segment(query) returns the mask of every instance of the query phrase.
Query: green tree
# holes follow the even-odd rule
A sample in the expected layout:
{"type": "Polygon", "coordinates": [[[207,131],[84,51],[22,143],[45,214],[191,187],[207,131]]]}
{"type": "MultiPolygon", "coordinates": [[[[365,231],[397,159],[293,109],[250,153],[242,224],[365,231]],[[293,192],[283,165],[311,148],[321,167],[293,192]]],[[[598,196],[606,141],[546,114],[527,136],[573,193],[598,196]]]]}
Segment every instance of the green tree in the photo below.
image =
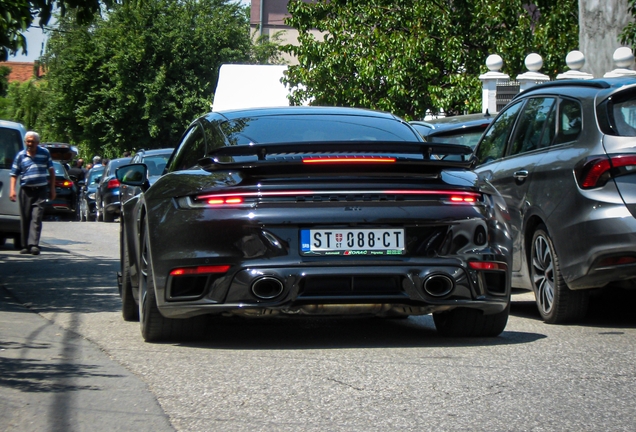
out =
{"type": "MultiPolygon", "coordinates": [[[[73,12],[78,22],[83,23],[91,22],[94,16],[101,12],[101,7],[110,7],[118,0],[0,0],[0,60],[6,60],[9,54],[14,54],[21,50],[23,53],[27,53],[27,42],[23,34],[36,20],[39,26],[46,26],[50,20],[52,12],[56,10],[63,16],[69,11],[73,12]]],[[[128,2],[132,4],[137,4],[136,0],[128,2]]]]}
{"type": "Polygon", "coordinates": [[[578,2],[574,0],[548,0],[529,2],[522,0],[437,0],[433,1],[371,0],[364,2],[349,0],[319,0],[310,4],[299,0],[291,0],[288,6],[291,17],[285,22],[299,32],[299,46],[287,45],[283,49],[297,57],[299,64],[290,66],[285,81],[293,88],[292,103],[299,104],[308,101],[318,105],[337,105],[366,107],[388,111],[409,118],[422,118],[427,110],[438,112],[440,107],[452,114],[479,111],[481,107],[479,75],[487,71],[485,61],[488,55],[498,53],[505,59],[504,70],[513,77],[524,71],[523,63],[526,55],[536,51],[544,57],[544,71],[553,74],[564,67],[566,53],[578,46],[578,2]],[[319,31],[323,36],[315,36],[315,30],[319,31]]]}
{"type": "Polygon", "coordinates": [[[47,71],[49,99],[44,115],[50,136],[66,136],[67,141],[78,144],[85,154],[99,153],[109,157],[119,156],[123,150],[174,146],[188,123],[201,113],[209,111],[221,63],[249,62],[250,52],[249,22],[246,8],[232,1],[222,0],[157,0],[147,3],[142,9],[116,5],[106,20],[98,18],[92,26],[78,26],[70,18],[61,19],[59,31],[50,38],[44,60],[47,71]]]}
{"type": "Polygon", "coordinates": [[[8,89],[9,84],[8,81],[8,76],[9,76],[11,72],[11,68],[10,68],[6,66],[0,66],[0,97],[5,97],[8,89]]]}
{"type": "Polygon", "coordinates": [[[17,81],[10,83],[7,93],[6,104],[2,119],[3,118],[21,123],[28,129],[32,129],[40,131],[41,123],[39,118],[42,107],[46,102],[46,82],[34,79],[21,83],[17,81]]]}
{"type": "Polygon", "coordinates": [[[636,0],[628,0],[628,11],[635,20],[627,24],[624,28],[619,35],[619,42],[624,45],[632,46],[632,51],[634,46],[636,46],[636,0]]]}

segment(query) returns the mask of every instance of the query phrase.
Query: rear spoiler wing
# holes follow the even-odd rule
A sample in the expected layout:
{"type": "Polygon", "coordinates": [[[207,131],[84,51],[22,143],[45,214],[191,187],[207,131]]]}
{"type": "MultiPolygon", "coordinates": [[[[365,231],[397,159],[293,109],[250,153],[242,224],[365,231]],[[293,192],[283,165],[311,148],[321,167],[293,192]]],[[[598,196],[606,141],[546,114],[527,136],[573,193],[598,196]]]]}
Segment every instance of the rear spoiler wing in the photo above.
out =
{"type": "Polygon", "coordinates": [[[320,156],[324,157],[339,156],[360,157],[362,161],[364,156],[390,156],[396,158],[392,165],[425,166],[433,166],[438,168],[451,167],[471,168],[473,163],[472,151],[470,147],[461,145],[417,142],[409,142],[346,141],[342,142],[317,142],[258,144],[227,146],[212,150],[206,157],[199,160],[199,164],[205,171],[213,171],[233,169],[249,169],[297,165],[302,165],[304,159],[320,156]],[[232,158],[241,157],[248,158],[252,156],[252,160],[236,161],[232,158]]]}

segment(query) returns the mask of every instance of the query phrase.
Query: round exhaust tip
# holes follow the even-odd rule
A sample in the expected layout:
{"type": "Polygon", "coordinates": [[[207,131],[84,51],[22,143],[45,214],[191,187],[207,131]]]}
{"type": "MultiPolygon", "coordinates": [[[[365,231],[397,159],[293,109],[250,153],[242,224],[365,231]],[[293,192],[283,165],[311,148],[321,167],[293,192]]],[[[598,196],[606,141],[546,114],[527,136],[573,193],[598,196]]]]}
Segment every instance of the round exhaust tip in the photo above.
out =
{"type": "Polygon", "coordinates": [[[256,298],[267,300],[272,299],[278,296],[283,292],[284,288],[283,284],[279,279],[272,277],[261,277],[253,282],[251,286],[251,290],[254,296],[258,297],[256,298]]]}
{"type": "Polygon", "coordinates": [[[439,274],[434,274],[436,275],[431,275],[426,278],[423,283],[423,288],[425,292],[429,295],[433,297],[443,297],[449,294],[453,291],[455,284],[454,280],[450,276],[439,274]]]}

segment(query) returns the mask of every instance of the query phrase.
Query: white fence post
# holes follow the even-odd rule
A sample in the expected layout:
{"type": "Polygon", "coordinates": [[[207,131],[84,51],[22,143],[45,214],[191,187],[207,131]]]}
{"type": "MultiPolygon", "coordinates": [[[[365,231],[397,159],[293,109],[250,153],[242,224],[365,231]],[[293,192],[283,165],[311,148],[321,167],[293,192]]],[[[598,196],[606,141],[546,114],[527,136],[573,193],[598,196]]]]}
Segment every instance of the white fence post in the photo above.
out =
{"type": "Polygon", "coordinates": [[[549,76],[538,72],[543,65],[543,61],[541,55],[534,53],[532,53],[525,57],[525,65],[528,70],[526,73],[518,75],[516,79],[520,85],[520,91],[526,90],[542,82],[550,81],[549,76]]]}
{"type": "Polygon", "coordinates": [[[634,76],[636,75],[636,71],[632,70],[631,68],[634,64],[634,56],[631,48],[625,47],[621,47],[616,49],[613,55],[613,60],[616,67],[615,69],[605,74],[604,77],[609,78],[613,77],[634,76]]]}
{"type": "Polygon", "coordinates": [[[592,79],[594,78],[592,74],[587,73],[580,71],[585,64],[585,57],[583,53],[576,50],[572,50],[566,57],[566,63],[570,70],[569,70],[556,76],[556,80],[571,79],[592,79]]]}
{"type": "Polygon", "coordinates": [[[507,82],[509,81],[509,75],[499,72],[503,65],[503,60],[498,54],[491,54],[486,60],[486,64],[489,70],[490,71],[479,76],[479,78],[482,82],[482,113],[488,112],[493,113],[497,113],[497,83],[502,81],[507,82]]]}

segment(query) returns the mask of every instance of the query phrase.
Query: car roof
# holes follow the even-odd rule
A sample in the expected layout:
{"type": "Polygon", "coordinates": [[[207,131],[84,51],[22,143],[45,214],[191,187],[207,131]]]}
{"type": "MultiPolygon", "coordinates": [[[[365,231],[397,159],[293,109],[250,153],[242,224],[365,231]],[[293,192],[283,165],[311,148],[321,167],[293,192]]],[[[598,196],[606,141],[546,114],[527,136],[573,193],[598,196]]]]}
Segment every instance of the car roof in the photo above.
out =
{"type": "Polygon", "coordinates": [[[171,154],[174,150],[174,148],[163,148],[159,149],[151,149],[147,150],[143,149],[142,150],[138,150],[137,153],[143,153],[144,155],[171,154]]]}
{"type": "Polygon", "coordinates": [[[601,101],[615,93],[636,87],[636,77],[602,78],[587,80],[560,80],[548,82],[534,86],[516,95],[511,102],[515,101],[528,95],[543,94],[554,94],[556,93],[576,97],[594,95],[597,100],[601,101]]]}
{"type": "Polygon", "coordinates": [[[393,119],[403,121],[402,119],[390,113],[361,108],[345,107],[306,106],[292,106],[288,107],[279,107],[257,108],[231,110],[214,112],[208,114],[218,114],[230,120],[243,117],[257,116],[294,115],[341,115],[362,116],[393,119]]]}

